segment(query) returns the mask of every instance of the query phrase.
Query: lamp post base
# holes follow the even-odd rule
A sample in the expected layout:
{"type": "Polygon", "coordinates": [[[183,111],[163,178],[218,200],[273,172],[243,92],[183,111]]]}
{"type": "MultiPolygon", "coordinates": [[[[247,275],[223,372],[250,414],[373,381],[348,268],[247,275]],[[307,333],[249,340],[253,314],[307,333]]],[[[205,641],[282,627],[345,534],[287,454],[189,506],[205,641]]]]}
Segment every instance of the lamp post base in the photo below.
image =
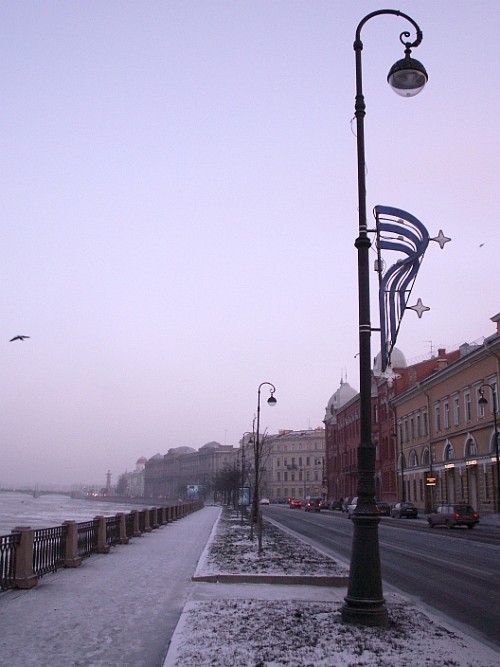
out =
{"type": "Polygon", "coordinates": [[[349,586],[342,612],[342,620],[347,623],[376,627],[386,627],[389,623],[388,612],[382,590],[379,552],[378,543],[378,525],[380,518],[375,514],[359,514],[355,512],[352,517],[354,527],[353,544],[351,560],[349,586]]]}

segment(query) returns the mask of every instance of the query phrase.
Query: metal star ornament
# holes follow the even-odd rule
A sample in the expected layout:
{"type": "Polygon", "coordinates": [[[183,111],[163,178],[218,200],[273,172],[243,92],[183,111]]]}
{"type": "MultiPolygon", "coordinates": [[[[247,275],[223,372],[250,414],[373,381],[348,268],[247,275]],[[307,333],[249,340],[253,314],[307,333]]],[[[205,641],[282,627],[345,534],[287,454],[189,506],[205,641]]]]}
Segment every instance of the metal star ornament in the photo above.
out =
{"type": "Polygon", "coordinates": [[[439,230],[439,232],[437,236],[428,240],[434,241],[438,243],[441,249],[443,249],[445,244],[449,242],[451,242],[451,238],[445,236],[442,230],[439,230]]]}
{"type": "Polygon", "coordinates": [[[419,297],[416,304],[412,306],[408,306],[407,308],[415,311],[420,319],[422,317],[423,313],[430,310],[431,309],[423,304],[421,299],[419,297]]]}

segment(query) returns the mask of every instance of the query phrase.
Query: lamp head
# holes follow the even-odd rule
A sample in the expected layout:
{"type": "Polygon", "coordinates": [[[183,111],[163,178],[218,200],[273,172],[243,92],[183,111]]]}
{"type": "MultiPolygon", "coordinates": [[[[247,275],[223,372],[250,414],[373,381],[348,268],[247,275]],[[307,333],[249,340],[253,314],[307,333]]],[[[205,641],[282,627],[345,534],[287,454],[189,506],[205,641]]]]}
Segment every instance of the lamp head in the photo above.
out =
{"type": "Polygon", "coordinates": [[[276,405],[277,401],[273,394],[275,392],[271,392],[271,394],[267,401],[268,405],[271,406],[271,407],[276,405]]]}
{"type": "Polygon", "coordinates": [[[410,57],[410,49],[407,47],[405,58],[398,61],[392,66],[387,77],[387,80],[392,89],[399,95],[405,97],[412,97],[421,92],[428,80],[428,76],[424,66],[417,60],[410,57]]]}

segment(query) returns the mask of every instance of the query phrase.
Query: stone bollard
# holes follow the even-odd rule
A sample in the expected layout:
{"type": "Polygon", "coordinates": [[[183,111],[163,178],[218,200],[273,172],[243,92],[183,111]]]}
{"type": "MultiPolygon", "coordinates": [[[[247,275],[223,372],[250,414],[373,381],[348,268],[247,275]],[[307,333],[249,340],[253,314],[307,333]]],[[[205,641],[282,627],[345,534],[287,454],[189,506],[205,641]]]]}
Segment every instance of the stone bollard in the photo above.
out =
{"type": "Polygon", "coordinates": [[[150,510],[147,508],[143,510],[144,512],[144,532],[148,533],[153,531],[150,522],[150,510]]]}
{"type": "Polygon", "coordinates": [[[110,545],[107,544],[106,525],[105,516],[97,516],[93,519],[98,522],[98,528],[97,537],[98,535],[97,544],[97,553],[101,554],[105,554],[109,553],[110,549],[110,545]]]}
{"type": "Polygon", "coordinates": [[[124,544],[125,545],[129,543],[129,539],[126,532],[126,518],[125,513],[117,513],[117,517],[119,520],[119,540],[120,544],[124,544]]]}
{"type": "Polygon", "coordinates": [[[139,511],[137,510],[132,510],[131,513],[133,516],[133,537],[141,537],[142,535],[141,530],[140,532],[139,517],[139,511]]]}
{"type": "Polygon", "coordinates": [[[151,527],[154,529],[158,529],[160,524],[159,525],[158,514],[158,509],[157,507],[153,507],[150,512],[151,527]]]}
{"type": "Polygon", "coordinates": [[[16,533],[20,533],[20,542],[19,546],[16,550],[15,557],[15,587],[22,589],[28,589],[36,586],[38,582],[38,576],[34,574],[33,567],[34,531],[29,527],[17,527],[11,532],[16,533]]]}
{"type": "Polygon", "coordinates": [[[67,526],[64,560],[64,567],[71,568],[78,567],[82,564],[82,559],[78,554],[78,524],[73,520],[63,521],[63,525],[67,526]]]}

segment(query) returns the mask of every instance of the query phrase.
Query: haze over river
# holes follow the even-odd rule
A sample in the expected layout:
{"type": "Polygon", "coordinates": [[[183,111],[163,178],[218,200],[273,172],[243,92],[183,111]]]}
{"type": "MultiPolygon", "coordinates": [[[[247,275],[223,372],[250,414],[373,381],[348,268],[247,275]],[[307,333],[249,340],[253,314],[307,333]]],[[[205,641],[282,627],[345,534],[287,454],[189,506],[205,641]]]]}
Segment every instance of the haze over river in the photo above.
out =
{"type": "Polygon", "coordinates": [[[145,506],[149,508],[153,504],[133,500],[129,503],[117,502],[110,502],[88,499],[75,499],[68,496],[57,494],[48,494],[35,498],[27,493],[11,492],[0,492],[0,536],[10,533],[13,528],[20,526],[28,526],[32,528],[43,528],[61,525],[66,520],[74,520],[78,522],[88,521],[99,515],[111,516],[119,512],[129,512],[134,509],[140,509],[145,506]]]}

